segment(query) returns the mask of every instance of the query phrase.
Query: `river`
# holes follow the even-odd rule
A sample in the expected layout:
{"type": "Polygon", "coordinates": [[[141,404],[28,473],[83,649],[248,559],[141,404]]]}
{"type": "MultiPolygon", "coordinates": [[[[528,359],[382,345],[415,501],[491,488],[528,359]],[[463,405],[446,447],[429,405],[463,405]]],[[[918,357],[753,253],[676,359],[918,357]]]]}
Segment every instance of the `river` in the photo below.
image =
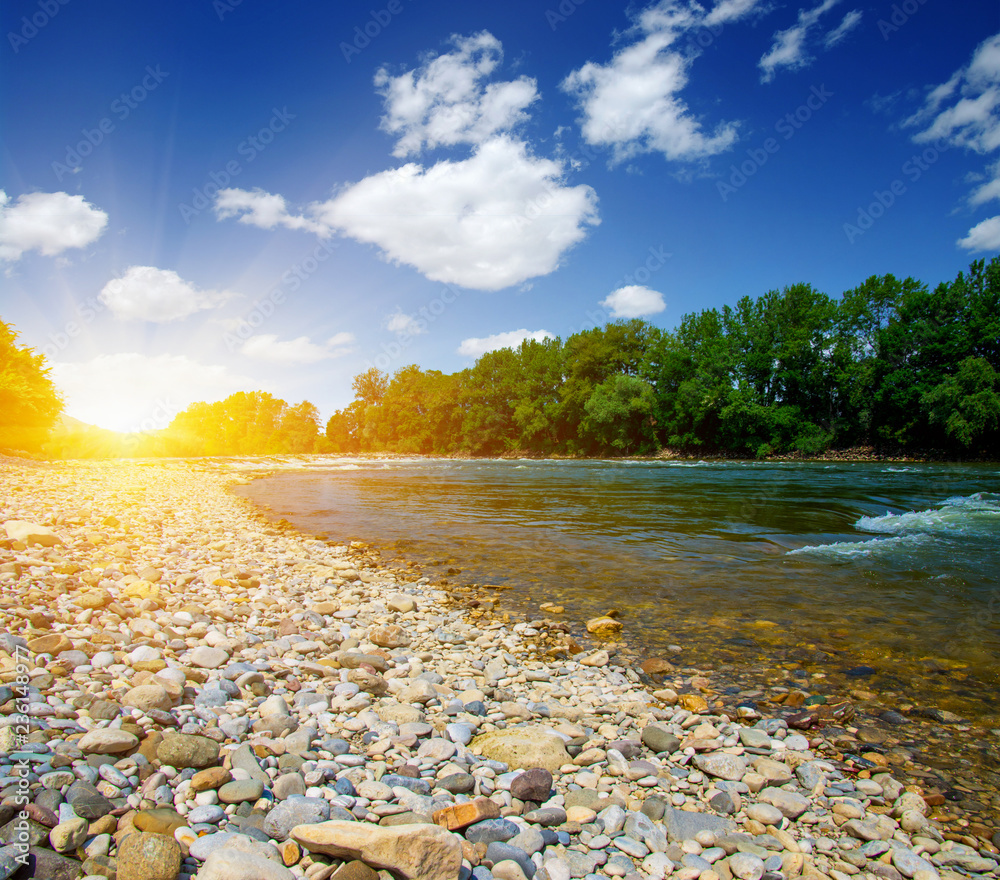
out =
{"type": "Polygon", "coordinates": [[[361,540],[377,545],[384,557],[416,561],[425,573],[457,583],[505,584],[504,602],[537,618],[540,602],[558,602],[573,625],[613,608],[619,612],[628,646],[648,657],[674,650],[673,659],[760,684],[853,683],[886,695],[887,704],[903,700],[931,705],[998,726],[996,696],[1000,688],[1000,467],[994,464],[807,463],[393,459],[367,460],[319,457],[241,488],[240,492],[302,530],[338,541],[361,540]]]}

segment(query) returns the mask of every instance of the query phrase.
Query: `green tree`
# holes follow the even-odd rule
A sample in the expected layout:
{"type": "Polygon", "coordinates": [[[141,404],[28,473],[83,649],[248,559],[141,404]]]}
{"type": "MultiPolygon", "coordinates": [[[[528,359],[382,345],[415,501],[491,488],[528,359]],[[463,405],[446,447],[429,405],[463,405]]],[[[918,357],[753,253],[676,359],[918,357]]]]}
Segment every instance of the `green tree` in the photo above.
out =
{"type": "Polygon", "coordinates": [[[52,380],[44,356],[29,347],[18,345],[18,334],[11,326],[0,319],[0,415],[0,447],[38,450],[63,410],[63,401],[52,380]]]}
{"type": "Polygon", "coordinates": [[[319,418],[317,408],[307,400],[291,408],[285,401],[262,391],[235,393],[223,400],[212,403],[197,402],[175,416],[167,430],[171,447],[178,455],[247,455],[303,453],[315,451],[319,435],[319,418]]]}
{"type": "Polygon", "coordinates": [[[513,416],[518,432],[517,446],[524,451],[547,453],[560,451],[559,420],[563,379],[563,354],[561,341],[557,339],[547,339],[540,341],[530,339],[522,341],[518,349],[519,373],[513,416]]]}
{"type": "Polygon", "coordinates": [[[281,417],[276,446],[284,453],[306,454],[317,451],[320,427],[319,411],[315,405],[308,401],[304,401],[297,405],[287,408],[281,417]]]}
{"type": "Polygon", "coordinates": [[[921,404],[931,424],[940,425],[949,439],[969,451],[991,448],[995,453],[1000,436],[1000,394],[996,391],[1000,378],[989,361],[981,357],[968,357],[961,362],[956,373],[948,377],[921,397],[921,404]]]}
{"type": "Polygon", "coordinates": [[[518,431],[514,416],[515,402],[518,398],[521,371],[517,354],[510,347],[484,353],[471,369],[464,373],[462,387],[462,402],[463,412],[462,435],[469,451],[478,455],[500,455],[517,447],[518,431]]]}
{"type": "Polygon", "coordinates": [[[721,412],[733,387],[732,343],[725,331],[723,316],[718,310],[712,309],[684,316],[679,327],[672,333],[664,333],[648,350],[641,374],[654,386],[656,401],[655,417],[663,440],[671,447],[686,449],[717,445],[721,412]]]}
{"type": "Polygon", "coordinates": [[[580,430],[586,418],[586,406],[595,388],[615,375],[639,376],[647,359],[648,350],[657,344],[660,332],[655,326],[639,319],[610,322],[603,327],[579,332],[566,340],[563,359],[564,380],[558,417],[559,427],[558,435],[567,452],[574,453],[595,451],[589,447],[588,433],[580,430]]]}
{"type": "Polygon", "coordinates": [[[328,420],[325,430],[325,434],[334,452],[355,453],[361,451],[362,441],[362,424],[364,409],[364,405],[360,400],[355,400],[344,409],[336,411],[328,420]]]}
{"type": "Polygon", "coordinates": [[[652,415],[656,405],[654,390],[650,384],[635,376],[617,374],[595,388],[585,406],[586,416],[580,430],[591,446],[603,451],[612,450],[617,453],[626,455],[652,451],[657,446],[652,415]]]}

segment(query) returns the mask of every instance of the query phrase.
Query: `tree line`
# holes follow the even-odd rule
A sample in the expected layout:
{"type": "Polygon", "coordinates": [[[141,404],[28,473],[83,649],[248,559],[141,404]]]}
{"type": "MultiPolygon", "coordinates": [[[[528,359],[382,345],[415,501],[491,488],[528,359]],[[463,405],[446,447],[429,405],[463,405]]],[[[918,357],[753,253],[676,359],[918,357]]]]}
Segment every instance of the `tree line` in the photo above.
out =
{"type": "Polygon", "coordinates": [[[321,432],[321,423],[317,408],[308,401],[293,405],[264,391],[236,392],[223,400],[210,403],[198,402],[177,414],[165,429],[124,434],[65,419],[56,425],[40,448],[40,453],[57,458],[177,457],[301,454],[329,452],[331,447],[321,432]]]}
{"type": "Polygon", "coordinates": [[[972,263],[968,271],[932,289],[910,277],[874,276],[835,299],[807,284],[797,284],[728,306],[685,315],[675,329],[666,331],[640,320],[617,321],[561,339],[525,340],[519,347],[487,352],[470,368],[451,375],[409,364],[390,376],[373,368],[353,379],[354,401],[330,417],[325,431],[334,451],[421,454],[629,455],[653,453],[666,446],[679,452],[760,457],[793,452],[811,455],[865,444],[886,452],[995,457],[1000,447],[1000,257],[972,263]]]}
{"type": "Polygon", "coordinates": [[[721,308],[686,314],[672,331],[636,319],[613,322],[560,339],[533,340],[484,354],[469,368],[450,375],[408,364],[390,376],[372,367],[353,380],[354,401],[331,416],[323,433],[317,408],[308,401],[292,405],[263,391],[238,392],[221,401],[192,404],[161,431],[125,436],[62,418],[63,404],[42,355],[18,343],[17,331],[0,319],[0,448],[26,449],[58,457],[251,455],[326,452],[387,452],[410,454],[607,456],[649,454],[666,447],[681,453],[754,457],[795,452],[812,456],[833,449],[872,446],[883,452],[998,457],[1000,437],[1000,259],[974,261],[967,272],[932,289],[910,277],[874,276],[835,299],[807,284],[797,284],[721,308]]]}

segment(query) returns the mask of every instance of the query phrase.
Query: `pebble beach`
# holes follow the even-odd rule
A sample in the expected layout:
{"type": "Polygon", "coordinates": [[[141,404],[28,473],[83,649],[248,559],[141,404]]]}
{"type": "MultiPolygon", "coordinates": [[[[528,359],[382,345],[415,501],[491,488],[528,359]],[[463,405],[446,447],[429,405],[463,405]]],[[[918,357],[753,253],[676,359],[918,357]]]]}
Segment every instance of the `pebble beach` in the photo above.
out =
{"type": "MultiPolygon", "coordinates": [[[[783,689],[766,700],[718,693],[710,669],[685,667],[676,656],[628,657],[612,641],[620,626],[614,615],[574,627],[540,596],[537,616],[510,614],[499,591],[433,583],[413,566],[385,567],[372,547],[331,544],[273,522],[228,490],[250,477],[220,462],[40,462],[0,460],[0,878],[159,880],[459,880],[559,880],[604,878],[702,880],[869,880],[1000,878],[1000,794],[982,785],[976,813],[956,814],[943,793],[919,782],[890,742],[893,725],[958,722],[948,718],[869,717],[845,695],[783,689]]],[[[1000,732],[983,730],[994,749],[1000,732]]]]}

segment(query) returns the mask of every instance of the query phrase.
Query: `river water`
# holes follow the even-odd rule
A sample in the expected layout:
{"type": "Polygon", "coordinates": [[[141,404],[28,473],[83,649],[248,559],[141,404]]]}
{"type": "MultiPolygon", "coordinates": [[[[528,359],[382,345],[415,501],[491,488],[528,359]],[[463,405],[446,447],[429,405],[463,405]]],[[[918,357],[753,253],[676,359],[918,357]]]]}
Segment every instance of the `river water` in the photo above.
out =
{"type": "Polygon", "coordinates": [[[536,617],[540,602],[560,603],[578,631],[583,620],[614,608],[619,610],[628,647],[650,657],[680,645],[677,662],[705,666],[760,685],[817,682],[865,687],[899,701],[938,707],[997,726],[1000,685],[1000,467],[993,464],[778,463],[641,461],[373,460],[314,458],[299,468],[266,476],[239,491],[302,530],[338,541],[361,540],[377,545],[385,559],[415,560],[424,572],[451,582],[507,585],[502,601],[536,617]]]}

